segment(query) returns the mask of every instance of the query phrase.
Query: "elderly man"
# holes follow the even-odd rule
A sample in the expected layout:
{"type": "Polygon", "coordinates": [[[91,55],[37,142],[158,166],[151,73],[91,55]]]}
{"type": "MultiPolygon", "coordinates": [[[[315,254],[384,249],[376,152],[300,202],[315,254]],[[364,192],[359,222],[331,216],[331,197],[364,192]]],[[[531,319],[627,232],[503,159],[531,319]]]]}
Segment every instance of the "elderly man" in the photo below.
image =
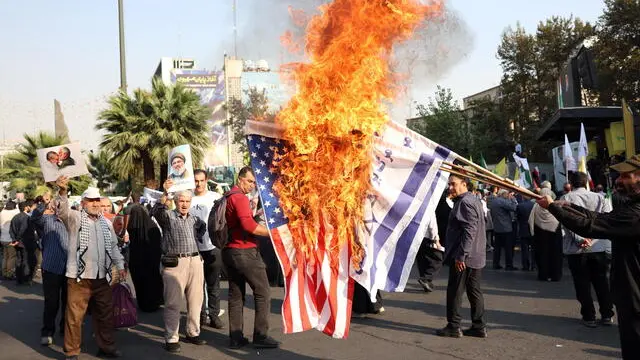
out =
{"type": "Polygon", "coordinates": [[[55,331],[55,321],[59,309],[61,314],[61,322],[59,330],[62,334],[64,330],[65,309],[67,300],[66,271],[67,256],[69,241],[69,237],[66,227],[58,217],[56,213],[57,206],[51,201],[49,196],[43,196],[42,201],[37,204],[31,218],[38,232],[41,236],[42,256],[42,280],[44,299],[43,326],[41,330],[41,345],[48,346],[52,344],[55,331]]]}
{"type": "Polygon", "coordinates": [[[444,263],[450,267],[446,298],[447,306],[447,326],[437,331],[438,336],[459,338],[463,335],[483,338],[487,337],[483,294],[480,287],[481,271],[486,263],[486,233],[484,215],[484,211],[479,200],[469,191],[472,187],[471,180],[452,175],[449,178],[449,194],[454,198],[454,206],[449,216],[445,248],[444,263]],[[462,296],[465,290],[471,307],[472,327],[461,332],[461,323],[460,309],[462,301],[462,296]]]}
{"type": "Polygon", "coordinates": [[[255,315],[253,337],[254,347],[271,348],[279,347],[279,343],[268,335],[269,324],[268,319],[270,308],[270,291],[265,264],[260,254],[255,236],[270,236],[266,227],[257,223],[254,219],[247,194],[251,193],[255,188],[256,184],[254,173],[250,167],[244,167],[239,171],[237,184],[227,194],[226,211],[225,215],[229,232],[229,241],[222,253],[223,261],[226,267],[229,283],[229,322],[230,348],[236,349],[248,344],[248,339],[244,337],[243,326],[244,322],[243,311],[247,282],[253,291],[255,304],[255,315]]]}
{"type": "Polygon", "coordinates": [[[495,243],[493,255],[493,269],[502,269],[500,262],[502,249],[504,249],[505,255],[505,270],[515,270],[513,263],[514,244],[515,240],[513,230],[513,219],[517,206],[517,202],[513,196],[506,190],[503,189],[498,192],[498,196],[494,198],[489,202],[488,206],[491,213],[494,228],[495,238],[495,243]]]}
{"type": "Polygon", "coordinates": [[[640,182],[640,155],[636,155],[623,162],[610,167],[621,174],[616,181],[616,196],[624,197],[626,201],[621,201],[622,206],[615,206],[610,213],[601,213],[588,210],[578,205],[558,201],[554,202],[550,197],[545,197],[537,202],[541,207],[546,208],[568,229],[585,238],[599,238],[610,239],[612,243],[612,265],[611,269],[613,298],[618,314],[619,330],[621,342],[622,356],[625,360],[635,360],[640,359],[640,304],[640,238],[640,182]]]}
{"type": "MultiPolygon", "coordinates": [[[[599,303],[602,325],[613,325],[612,318],[614,314],[608,279],[611,260],[611,241],[604,239],[595,239],[585,238],[565,228],[563,239],[563,251],[566,256],[573,279],[577,299],[581,305],[581,312],[583,324],[588,327],[593,328],[597,326],[595,309],[591,292],[592,284],[599,303]]],[[[609,205],[603,196],[587,190],[588,175],[582,172],[575,172],[570,175],[571,186],[574,190],[564,196],[560,199],[579,206],[591,211],[599,213],[612,211],[609,205]]]]}
{"type": "MultiPolygon", "coordinates": [[[[201,324],[208,325],[214,328],[220,329],[225,326],[220,318],[221,313],[220,304],[220,276],[222,265],[221,251],[214,246],[210,239],[207,231],[197,244],[204,263],[205,288],[203,308],[201,314],[201,324]]],[[[190,214],[196,216],[204,222],[208,221],[209,215],[215,201],[222,197],[220,194],[208,190],[207,185],[207,173],[201,169],[194,170],[195,192],[191,202],[190,214]]]]}
{"type": "Polygon", "coordinates": [[[62,175],[56,182],[59,188],[58,203],[58,216],[66,226],[69,236],[69,243],[66,273],[67,281],[67,305],[65,316],[64,348],[67,359],[77,359],[82,341],[82,324],[90,301],[95,336],[99,349],[98,356],[111,358],[120,357],[121,353],[115,348],[114,333],[112,293],[109,284],[111,277],[110,268],[114,262],[121,276],[125,278],[124,261],[117,247],[117,238],[109,221],[102,216],[100,202],[101,196],[97,188],[88,188],[81,196],[82,211],[71,210],[67,198],[68,179],[62,175]]]}
{"type": "Polygon", "coordinates": [[[189,214],[192,198],[192,191],[182,191],[174,194],[176,210],[168,210],[169,203],[167,191],[173,184],[173,180],[167,179],[163,186],[165,191],[159,202],[152,208],[152,214],[162,229],[163,235],[162,246],[164,254],[162,258],[162,274],[164,286],[164,296],[165,304],[164,313],[166,350],[173,353],[180,351],[179,335],[180,313],[182,306],[182,298],[186,295],[187,307],[186,341],[196,345],[203,345],[207,343],[199,337],[200,331],[200,311],[202,306],[204,281],[203,261],[198,249],[197,243],[206,232],[206,223],[197,217],[189,214]]]}

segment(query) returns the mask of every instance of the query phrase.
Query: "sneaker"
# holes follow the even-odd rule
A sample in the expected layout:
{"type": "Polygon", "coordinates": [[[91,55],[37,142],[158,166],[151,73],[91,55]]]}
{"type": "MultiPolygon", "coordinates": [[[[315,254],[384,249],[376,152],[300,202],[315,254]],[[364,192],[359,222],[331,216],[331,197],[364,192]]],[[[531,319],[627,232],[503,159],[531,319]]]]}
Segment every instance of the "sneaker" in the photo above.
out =
{"type": "Polygon", "coordinates": [[[47,346],[52,345],[53,341],[53,338],[50,336],[44,336],[42,337],[41,338],[41,345],[43,346],[47,346]]]}
{"type": "Polygon", "coordinates": [[[594,320],[584,320],[583,318],[582,323],[583,325],[589,328],[596,328],[598,325],[596,321],[594,320]]]}
{"type": "Polygon", "coordinates": [[[96,356],[100,358],[118,358],[122,356],[122,353],[118,350],[107,351],[100,349],[99,350],[96,356]]]}
{"type": "Polygon", "coordinates": [[[195,345],[205,345],[206,343],[206,341],[202,339],[198,336],[190,337],[191,336],[186,336],[184,339],[184,341],[195,345]]]}
{"type": "Polygon", "coordinates": [[[280,344],[280,343],[271,337],[269,336],[254,336],[253,343],[254,347],[259,348],[278,348],[280,344]]]}
{"type": "Polygon", "coordinates": [[[614,324],[613,318],[611,317],[605,317],[601,319],[600,324],[604,326],[613,326],[614,324]]]}
{"type": "Polygon", "coordinates": [[[436,331],[436,335],[439,336],[444,337],[461,338],[463,335],[462,331],[458,328],[450,327],[452,326],[447,325],[447,326],[443,328],[436,331]]]}
{"type": "Polygon", "coordinates": [[[176,353],[180,352],[181,348],[181,346],[179,342],[175,342],[177,343],[165,343],[165,348],[168,352],[172,353],[176,353]]]}
{"type": "Polygon", "coordinates": [[[244,337],[237,339],[230,338],[230,342],[229,347],[231,349],[239,349],[249,344],[249,342],[248,338],[244,337]]]}
{"type": "Polygon", "coordinates": [[[418,282],[422,287],[425,292],[429,293],[434,291],[434,289],[432,283],[426,280],[419,279],[418,282]]]}
{"type": "Polygon", "coordinates": [[[377,311],[376,314],[381,314],[385,312],[386,310],[385,308],[381,306],[377,311]]]}
{"type": "Polygon", "coordinates": [[[225,314],[225,310],[224,309],[220,309],[218,315],[220,317],[224,315],[225,314]]]}
{"type": "Polygon", "coordinates": [[[472,328],[474,327],[467,329],[463,330],[463,335],[465,336],[481,338],[487,338],[487,333],[486,328],[472,328]]]}

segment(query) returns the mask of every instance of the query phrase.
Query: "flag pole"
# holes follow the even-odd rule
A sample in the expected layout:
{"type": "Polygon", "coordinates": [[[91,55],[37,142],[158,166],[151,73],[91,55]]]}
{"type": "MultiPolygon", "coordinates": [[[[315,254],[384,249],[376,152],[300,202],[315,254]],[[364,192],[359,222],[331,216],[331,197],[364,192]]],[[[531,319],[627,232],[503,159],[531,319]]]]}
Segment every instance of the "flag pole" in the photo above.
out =
{"type": "Polygon", "coordinates": [[[442,162],[444,166],[439,167],[441,170],[446,171],[452,174],[473,179],[474,180],[508,189],[536,199],[541,199],[541,196],[532,192],[531,191],[516,184],[512,181],[510,179],[502,178],[492,173],[491,176],[472,171],[461,166],[446,162],[442,162]]]}

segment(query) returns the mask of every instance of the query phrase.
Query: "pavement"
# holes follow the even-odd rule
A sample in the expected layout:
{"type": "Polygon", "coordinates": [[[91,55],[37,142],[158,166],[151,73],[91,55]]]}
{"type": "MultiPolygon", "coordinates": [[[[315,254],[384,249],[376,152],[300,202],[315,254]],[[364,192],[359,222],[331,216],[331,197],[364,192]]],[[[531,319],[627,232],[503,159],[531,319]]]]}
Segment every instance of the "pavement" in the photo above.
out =
{"type": "MultiPolygon", "coordinates": [[[[208,345],[198,346],[183,343],[181,353],[169,354],[164,350],[162,310],[155,313],[139,313],[139,324],[131,329],[117,330],[116,335],[117,346],[123,353],[123,359],[143,360],[148,359],[280,359],[305,360],[328,359],[417,359],[468,360],[525,359],[533,360],[578,359],[620,359],[618,332],[617,326],[589,329],[580,324],[579,305],[575,299],[571,276],[566,268],[562,282],[538,282],[534,272],[494,270],[486,269],[483,274],[483,286],[489,335],[487,339],[469,338],[454,339],[436,337],[433,332],[445,325],[445,305],[446,271],[442,271],[435,283],[436,291],[427,295],[418,284],[414,274],[404,293],[383,293],[385,313],[352,320],[349,338],[345,340],[332,339],[315,330],[286,336],[282,332],[280,309],[284,292],[282,288],[272,288],[271,317],[271,335],[283,343],[280,349],[257,350],[249,346],[240,350],[228,350],[227,329],[219,330],[204,328],[201,335],[208,345]]],[[[16,286],[14,282],[0,281],[0,360],[27,359],[62,359],[61,338],[56,335],[53,347],[43,347],[39,345],[43,305],[42,288],[39,282],[29,286],[16,286]]],[[[82,359],[94,359],[98,348],[91,336],[91,321],[85,321],[82,359]]],[[[247,307],[245,313],[246,335],[251,335],[253,320],[253,299],[248,290],[247,307]]],[[[463,306],[465,326],[469,325],[469,305],[465,299],[463,306]]],[[[222,307],[226,309],[226,290],[223,290],[222,307]]]]}

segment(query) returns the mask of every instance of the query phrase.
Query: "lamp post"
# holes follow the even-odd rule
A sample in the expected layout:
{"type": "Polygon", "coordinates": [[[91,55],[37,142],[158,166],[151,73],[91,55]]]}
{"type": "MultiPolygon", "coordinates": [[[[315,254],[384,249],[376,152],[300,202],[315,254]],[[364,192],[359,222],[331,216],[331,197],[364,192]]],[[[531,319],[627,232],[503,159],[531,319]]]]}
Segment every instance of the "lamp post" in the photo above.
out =
{"type": "Polygon", "coordinates": [[[124,29],[123,10],[123,0],[118,0],[118,5],[119,27],[119,48],[120,70],[120,90],[124,92],[128,91],[127,90],[126,77],[125,49],[124,29]]]}

